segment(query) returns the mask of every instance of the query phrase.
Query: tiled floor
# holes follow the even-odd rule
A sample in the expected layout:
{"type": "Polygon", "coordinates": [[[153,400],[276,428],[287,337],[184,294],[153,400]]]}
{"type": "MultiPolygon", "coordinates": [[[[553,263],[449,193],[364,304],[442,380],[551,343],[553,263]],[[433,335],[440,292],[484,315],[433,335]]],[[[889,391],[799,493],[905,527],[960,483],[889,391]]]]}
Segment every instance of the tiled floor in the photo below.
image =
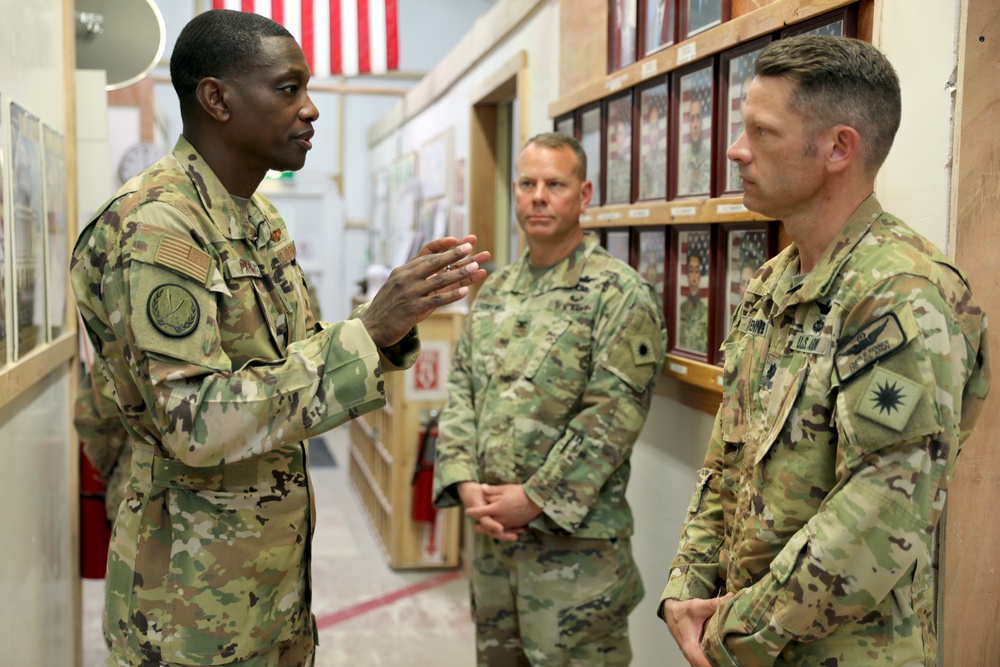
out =
{"type": "MultiPolygon", "coordinates": [[[[388,567],[347,477],[348,431],[345,426],[323,436],[337,465],[313,467],[312,477],[317,500],[317,527],[313,551],[314,610],[320,630],[320,640],[315,667],[400,667],[462,667],[475,664],[473,629],[469,614],[467,578],[460,571],[396,572],[388,567]]],[[[103,581],[84,580],[83,667],[101,667],[106,654],[100,629],[100,619],[103,602],[103,581]]]]}

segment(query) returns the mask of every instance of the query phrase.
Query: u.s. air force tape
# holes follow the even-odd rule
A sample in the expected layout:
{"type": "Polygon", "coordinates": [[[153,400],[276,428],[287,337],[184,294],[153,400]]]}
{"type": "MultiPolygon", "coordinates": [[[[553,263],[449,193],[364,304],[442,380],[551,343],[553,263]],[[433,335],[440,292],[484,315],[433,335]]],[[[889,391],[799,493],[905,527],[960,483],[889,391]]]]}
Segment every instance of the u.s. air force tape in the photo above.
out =
{"type": "Polygon", "coordinates": [[[200,317],[200,308],[194,296],[184,287],[174,284],[164,284],[156,288],[151,292],[147,302],[147,314],[151,323],[161,333],[169,337],[179,338],[190,335],[197,327],[200,317]]]}

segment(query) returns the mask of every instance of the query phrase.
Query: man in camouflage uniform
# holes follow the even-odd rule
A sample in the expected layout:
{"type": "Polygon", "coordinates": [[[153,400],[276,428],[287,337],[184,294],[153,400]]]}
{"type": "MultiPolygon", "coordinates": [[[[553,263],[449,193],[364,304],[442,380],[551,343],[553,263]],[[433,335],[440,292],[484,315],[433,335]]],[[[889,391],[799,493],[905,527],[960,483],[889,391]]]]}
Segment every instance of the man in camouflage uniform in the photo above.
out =
{"type": "Polygon", "coordinates": [[[309,549],[314,519],[304,440],[385,403],[382,373],[412,364],[419,350],[414,326],[438,306],[459,300],[486,273],[477,267],[489,254],[470,255],[472,238],[431,241],[414,260],[395,270],[373,301],[341,323],[318,323],[313,318],[293,244],[277,211],[256,189],[269,169],[296,170],[303,167],[318,113],[306,91],[310,73],[301,49],[285,28],[257,14],[219,10],[199,14],[181,32],[171,58],[171,76],[181,104],[184,128],[172,153],[126,184],[81,232],[70,266],[73,288],[89,336],[106,371],[134,451],[131,475],[114,527],[106,578],[105,634],[112,648],[108,666],[227,665],[280,667],[311,664],[316,631],[310,608],[309,549]]]}
{"type": "Polygon", "coordinates": [[[931,544],[956,459],[977,418],[989,384],[986,321],[961,273],[931,244],[883,209],[872,193],[875,175],[889,150],[900,119],[900,88],[893,66],[872,46],[854,39],[806,36],[775,41],[761,54],[745,105],[745,129],[727,153],[740,167],[746,207],[782,221],[793,243],[758,271],[747,288],[726,342],[723,399],[659,610],[689,663],[698,666],[861,667],[871,665],[935,665],[936,657],[931,544]]]}
{"type": "Polygon", "coordinates": [[[700,293],[700,287],[702,276],[702,261],[697,253],[689,253],[686,264],[689,289],[688,297],[679,305],[678,346],[683,349],[695,352],[703,353],[707,352],[708,338],[708,309],[700,293]]]}
{"type": "Polygon", "coordinates": [[[448,381],[449,399],[440,419],[434,491],[435,505],[445,507],[462,502],[475,525],[472,548],[471,584],[479,665],[627,665],[631,658],[626,619],[644,593],[631,553],[632,515],[625,497],[632,447],[643,425],[649,407],[651,388],[662,366],[666,340],[658,297],[634,270],[608,254],[593,235],[584,235],[578,221],[591,196],[584,152],[573,138],[560,134],[544,134],[531,139],[518,157],[514,194],[517,218],[527,239],[528,251],[515,263],[494,275],[478,294],[459,340],[448,381]]]}

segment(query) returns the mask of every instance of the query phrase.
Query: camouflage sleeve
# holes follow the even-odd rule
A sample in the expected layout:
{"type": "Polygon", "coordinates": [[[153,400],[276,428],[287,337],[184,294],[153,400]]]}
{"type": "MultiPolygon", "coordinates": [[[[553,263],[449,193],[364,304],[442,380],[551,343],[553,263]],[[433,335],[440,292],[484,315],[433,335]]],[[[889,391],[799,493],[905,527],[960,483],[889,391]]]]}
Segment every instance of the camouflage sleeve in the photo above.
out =
{"type": "Polygon", "coordinates": [[[111,474],[118,460],[126,441],[126,433],[113,397],[112,386],[96,366],[81,379],[74,408],[74,425],[81,443],[82,451],[102,479],[106,481],[111,474]]]}
{"type": "Polygon", "coordinates": [[[472,315],[466,318],[463,330],[456,345],[447,381],[448,401],[440,416],[439,423],[439,438],[436,445],[436,457],[432,495],[435,507],[443,508],[461,504],[454,485],[466,481],[478,481],[476,453],[477,434],[473,382],[471,367],[472,352],[471,327],[472,315]]]}
{"type": "MultiPolygon", "coordinates": [[[[413,366],[420,353],[420,343],[417,326],[414,326],[401,340],[394,344],[378,350],[381,364],[385,371],[405,370],[413,366]]],[[[369,306],[371,302],[367,302],[356,307],[348,319],[359,319],[369,306]]]]}
{"type": "Polygon", "coordinates": [[[716,416],[705,462],[698,474],[694,492],[683,525],[677,554],[671,564],[667,583],[657,607],[657,614],[662,617],[662,602],[668,599],[686,600],[692,598],[707,599],[720,594],[724,582],[720,576],[718,553],[724,538],[724,514],[720,495],[723,463],[722,453],[721,412],[716,416]]]}
{"type": "Polygon", "coordinates": [[[128,365],[113,372],[130,374],[161,445],[188,466],[211,466],[243,459],[328,431],[359,413],[385,405],[381,356],[359,319],[329,324],[314,335],[287,345],[284,358],[273,361],[252,360],[237,367],[227,355],[221,341],[218,301],[230,294],[219,268],[191,240],[189,220],[172,206],[155,202],[138,208],[120,223],[122,230],[117,264],[112,267],[98,247],[83,254],[85,279],[95,289],[74,285],[78,298],[99,292],[110,321],[103,322],[84,303],[80,308],[95,345],[112,340],[123,346],[128,365]],[[184,262],[172,261],[172,271],[157,260],[165,248],[184,262]]]}
{"type": "Polygon", "coordinates": [[[835,421],[838,432],[837,472],[840,482],[821,508],[775,557],[766,576],[723,603],[705,626],[703,648],[716,665],[752,667],[773,664],[786,643],[817,641],[874,609],[931,548],[930,539],[942,509],[955,460],[985,397],[988,381],[984,317],[967,292],[950,294],[948,282],[941,288],[920,277],[891,278],[853,309],[844,326],[841,343],[887,324],[898,333],[878,339],[889,341],[891,349],[877,359],[860,361],[844,343],[835,355],[835,421]]]}
{"type": "Polygon", "coordinates": [[[541,508],[545,517],[563,530],[573,534],[587,517],[608,480],[631,455],[632,448],[645,421],[651,398],[651,388],[663,365],[666,343],[662,314],[651,287],[643,283],[641,287],[626,290],[606,299],[599,321],[594,326],[593,361],[579,411],[566,426],[564,437],[553,446],[545,461],[523,485],[526,495],[541,508]]]}

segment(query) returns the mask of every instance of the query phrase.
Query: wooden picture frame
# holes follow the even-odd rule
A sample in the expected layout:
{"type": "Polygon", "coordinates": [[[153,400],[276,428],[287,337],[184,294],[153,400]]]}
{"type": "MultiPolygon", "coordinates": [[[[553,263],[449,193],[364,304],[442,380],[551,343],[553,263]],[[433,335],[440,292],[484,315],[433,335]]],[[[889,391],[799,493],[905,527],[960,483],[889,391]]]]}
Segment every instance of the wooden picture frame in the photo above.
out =
{"type": "Polygon", "coordinates": [[[717,169],[716,178],[719,193],[724,195],[741,193],[743,189],[740,181],[738,165],[727,157],[728,148],[734,143],[743,129],[742,107],[745,100],[746,89],[753,77],[755,64],[761,52],[772,40],[771,35],[743,44],[720,55],[720,98],[719,129],[717,135],[718,153],[716,161],[717,169]]]}
{"type": "Polygon", "coordinates": [[[637,0],[609,0],[608,5],[608,73],[624,68],[636,61],[638,48],[637,43],[638,34],[637,23],[638,16],[637,5],[637,0]]]}
{"type": "Polygon", "coordinates": [[[45,253],[47,290],[49,340],[54,340],[68,329],[66,318],[69,296],[67,292],[69,281],[68,272],[70,263],[67,214],[68,202],[66,172],[66,141],[62,134],[43,123],[42,130],[45,206],[45,253]]]}
{"type": "Polygon", "coordinates": [[[733,323],[732,318],[754,273],[768,260],[776,254],[777,236],[777,222],[761,222],[759,223],[737,223],[720,225],[719,239],[721,246],[719,255],[722,259],[719,268],[718,283],[721,287],[719,294],[719,346],[724,341],[733,323]]]}
{"type": "Polygon", "coordinates": [[[669,235],[667,227],[662,225],[655,226],[638,226],[633,228],[633,247],[632,252],[635,259],[635,268],[639,275],[651,285],[656,292],[661,309],[665,312],[666,308],[667,251],[669,235]]]}
{"type": "Polygon", "coordinates": [[[786,38],[791,36],[809,34],[842,37],[857,37],[857,2],[839,9],[789,27],[779,32],[779,38],[786,38]]]}
{"type": "Polygon", "coordinates": [[[592,190],[591,205],[597,207],[603,204],[604,147],[602,126],[602,104],[597,102],[580,110],[580,135],[579,140],[587,158],[587,178],[592,184],[592,190]]]}
{"type": "Polygon", "coordinates": [[[631,232],[629,227],[614,227],[612,228],[604,228],[601,232],[601,244],[612,256],[622,261],[630,266],[633,266],[631,255],[631,232]]]}
{"type": "Polygon", "coordinates": [[[642,0],[642,47],[641,51],[645,57],[673,45],[676,41],[677,24],[676,17],[676,0],[642,0]]]}
{"type": "Polygon", "coordinates": [[[624,93],[607,99],[606,106],[605,156],[606,160],[604,169],[606,186],[605,204],[629,204],[632,199],[632,156],[633,116],[632,93],[631,89],[624,93]]]}
{"type": "Polygon", "coordinates": [[[710,196],[712,192],[713,132],[713,122],[715,103],[714,60],[708,59],[674,72],[672,86],[673,109],[671,116],[673,126],[672,177],[674,186],[671,198],[710,196]]]}
{"type": "Polygon", "coordinates": [[[7,101],[0,94],[0,369],[4,368],[7,364],[8,359],[7,346],[9,336],[8,327],[8,318],[6,314],[7,290],[9,279],[7,274],[6,247],[9,237],[6,223],[5,190],[6,179],[4,169],[7,165],[5,163],[4,139],[6,135],[6,127],[2,110],[7,101]]]}
{"type": "Polygon", "coordinates": [[[636,180],[637,184],[636,200],[665,200],[667,195],[669,117],[669,82],[667,77],[662,77],[637,87],[636,95],[638,99],[638,135],[636,180]]]}
{"type": "Polygon", "coordinates": [[[555,119],[554,124],[554,130],[555,132],[564,134],[578,139],[576,132],[575,114],[571,112],[555,119]]]}
{"type": "Polygon", "coordinates": [[[669,306],[670,351],[699,360],[711,363],[714,354],[711,348],[713,323],[712,294],[714,285],[712,229],[711,225],[680,225],[672,227],[670,274],[668,302],[669,306]]]}
{"type": "Polygon", "coordinates": [[[686,39],[725,22],[729,20],[731,13],[731,0],[679,0],[678,13],[680,39],[686,39]]]}

